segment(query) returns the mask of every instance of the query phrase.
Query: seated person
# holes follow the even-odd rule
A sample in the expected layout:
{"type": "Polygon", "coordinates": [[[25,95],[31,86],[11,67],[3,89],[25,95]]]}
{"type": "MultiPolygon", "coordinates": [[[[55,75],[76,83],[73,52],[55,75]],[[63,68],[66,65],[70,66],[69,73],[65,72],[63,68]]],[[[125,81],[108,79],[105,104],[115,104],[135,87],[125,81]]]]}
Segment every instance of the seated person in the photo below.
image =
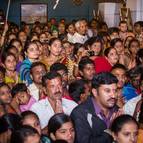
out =
{"type": "Polygon", "coordinates": [[[28,89],[26,85],[23,83],[21,83],[16,85],[12,88],[11,93],[13,98],[13,102],[17,102],[15,103],[17,104],[20,111],[21,112],[23,112],[29,110],[31,107],[36,101],[30,94],[28,89]]]}
{"type": "Polygon", "coordinates": [[[89,86],[87,81],[82,79],[78,79],[80,80],[76,80],[70,83],[69,86],[69,90],[68,88],[69,94],[74,101],[79,104],[85,101],[90,94],[90,91],[89,86]]]}

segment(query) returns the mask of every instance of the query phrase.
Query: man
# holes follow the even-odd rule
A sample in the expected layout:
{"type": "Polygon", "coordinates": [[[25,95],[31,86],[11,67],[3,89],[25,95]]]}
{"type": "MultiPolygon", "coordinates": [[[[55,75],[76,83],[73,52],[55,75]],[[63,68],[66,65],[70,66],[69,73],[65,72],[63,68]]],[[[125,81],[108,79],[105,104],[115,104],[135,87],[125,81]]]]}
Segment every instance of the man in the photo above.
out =
{"type": "Polygon", "coordinates": [[[43,85],[45,88],[47,96],[47,98],[41,100],[34,104],[31,108],[31,110],[37,114],[39,116],[41,127],[44,128],[47,126],[49,120],[55,113],[59,113],[64,112],[66,114],[70,115],[71,111],[78,105],[76,103],[67,99],[63,98],[62,99],[63,92],[62,81],[61,77],[58,73],[54,72],[50,72],[43,76],[42,81],[43,85]]]}
{"type": "Polygon", "coordinates": [[[37,101],[41,99],[44,91],[43,90],[42,80],[42,76],[46,74],[46,67],[43,63],[39,62],[36,62],[32,64],[30,71],[31,78],[33,82],[31,82],[33,83],[29,85],[28,88],[30,92],[30,95],[34,97],[36,100],[37,101]]]}
{"type": "Polygon", "coordinates": [[[116,77],[110,73],[106,72],[101,72],[103,73],[100,73],[95,76],[94,77],[92,81],[92,96],[87,99],[87,101],[81,104],[73,110],[71,116],[74,121],[75,125],[76,133],[77,131],[76,142],[79,143],[111,143],[111,137],[107,132],[108,127],[109,129],[110,124],[115,117],[121,113],[119,111],[118,113],[118,108],[116,105],[117,93],[117,83],[118,81],[116,77]]]}
{"type": "Polygon", "coordinates": [[[120,29],[119,33],[119,37],[123,40],[125,40],[128,35],[128,26],[126,21],[121,21],[119,24],[119,31],[120,29]]]}
{"type": "Polygon", "coordinates": [[[32,81],[33,81],[32,84],[29,85],[28,88],[30,92],[30,95],[34,97],[36,100],[37,101],[42,98],[43,92],[42,88],[43,90],[42,80],[42,76],[46,74],[46,67],[43,63],[39,62],[34,62],[36,63],[33,63],[30,69],[30,73],[32,81]]]}
{"type": "Polygon", "coordinates": [[[79,73],[81,77],[89,82],[89,86],[91,87],[91,82],[93,78],[93,77],[95,74],[95,66],[93,61],[87,57],[83,57],[80,61],[78,65],[79,73]]]}
{"type": "Polygon", "coordinates": [[[73,38],[72,42],[75,43],[79,43],[84,44],[87,39],[88,39],[86,34],[87,30],[87,28],[85,22],[82,20],[80,20],[75,23],[75,27],[76,31],[73,37],[73,38]]]}

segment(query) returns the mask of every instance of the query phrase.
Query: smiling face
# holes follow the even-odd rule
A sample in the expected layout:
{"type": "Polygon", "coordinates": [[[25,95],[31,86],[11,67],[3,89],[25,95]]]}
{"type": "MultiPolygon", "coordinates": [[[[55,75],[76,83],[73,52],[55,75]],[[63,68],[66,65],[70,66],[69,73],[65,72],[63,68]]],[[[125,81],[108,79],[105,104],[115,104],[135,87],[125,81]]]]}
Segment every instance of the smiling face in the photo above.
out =
{"type": "Polygon", "coordinates": [[[74,143],[75,135],[74,127],[73,126],[72,122],[68,122],[64,123],[56,132],[55,135],[55,139],[58,140],[59,139],[67,141],[69,143],[74,143]]]}
{"type": "Polygon", "coordinates": [[[133,122],[129,122],[125,124],[124,124],[120,131],[116,134],[114,135],[114,139],[119,143],[137,143],[138,128],[136,124],[133,122]]]}

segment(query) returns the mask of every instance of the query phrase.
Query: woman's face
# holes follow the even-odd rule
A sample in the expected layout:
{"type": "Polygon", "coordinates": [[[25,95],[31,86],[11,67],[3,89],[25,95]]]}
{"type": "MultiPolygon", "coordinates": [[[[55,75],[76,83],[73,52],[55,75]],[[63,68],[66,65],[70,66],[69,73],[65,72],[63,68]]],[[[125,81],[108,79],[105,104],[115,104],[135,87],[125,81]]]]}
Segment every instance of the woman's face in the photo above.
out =
{"type": "Polygon", "coordinates": [[[56,40],[51,44],[50,49],[50,54],[52,54],[56,56],[59,56],[61,54],[62,48],[61,41],[60,40],[56,40]]]}
{"type": "Polygon", "coordinates": [[[115,65],[118,61],[119,59],[116,49],[112,48],[114,49],[109,50],[111,51],[109,52],[107,57],[109,62],[110,62],[111,65],[115,65]]]}
{"type": "Polygon", "coordinates": [[[13,55],[9,55],[8,57],[7,55],[5,62],[4,63],[6,70],[11,71],[15,71],[16,67],[16,59],[13,55]]]}
{"type": "Polygon", "coordinates": [[[21,52],[22,48],[22,45],[19,43],[21,42],[15,41],[12,45],[16,47],[19,52],[21,52]]]}
{"type": "Polygon", "coordinates": [[[131,122],[124,124],[121,130],[121,131],[118,132],[114,137],[115,140],[119,143],[137,143],[138,129],[137,125],[135,123],[131,122]]]}
{"type": "Polygon", "coordinates": [[[40,54],[39,47],[38,48],[37,44],[30,44],[27,50],[27,57],[30,59],[38,59],[40,54]]]}
{"type": "Polygon", "coordinates": [[[118,43],[117,41],[114,47],[117,51],[118,54],[122,54],[123,50],[124,52],[124,47],[122,42],[118,41],[118,43]]]}
{"type": "Polygon", "coordinates": [[[132,53],[130,54],[136,55],[139,49],[139,45],[137,41],[136,43],[135,41],[131,43],[129,51],[132,53]]]}
{"type": "Polygon", "coordinates": [[[33,115],[29,116],[31,115],[27,116],[23,121],[22,124],[24,125],[28,125],[36,129],[41,136],[41,128],[39,120],[33,115]]]}
{"type": "Polygon", "coordinates": [[[90,47],[92,51],[94,51],[95,56],[98,56],[100,54],[101,48],[102,46],[100,42],[96,42],[92,44],[91,47],[90,47]]]}
{"type": "Polygon", "coordinates": [[[65,123],[61,126],[62,127],[58,129],[55,134],[55,139],[58,140],[58,139],[65,140],[69,143],[74,143],[75,136],[75,132],[72,122],[67,122],[65,123]]]}

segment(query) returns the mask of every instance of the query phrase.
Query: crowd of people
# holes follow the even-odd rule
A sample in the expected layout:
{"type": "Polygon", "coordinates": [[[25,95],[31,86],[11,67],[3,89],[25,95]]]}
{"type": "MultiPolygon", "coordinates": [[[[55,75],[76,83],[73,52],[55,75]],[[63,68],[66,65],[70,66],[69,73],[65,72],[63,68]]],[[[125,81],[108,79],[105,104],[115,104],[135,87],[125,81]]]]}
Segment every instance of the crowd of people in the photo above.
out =
{"type": "Polygon", "coordinates": [[[128,31],[128,26],[126,21],[121,21],[118,27],[110,27],[104,22],[93,19],[89,22],[85,19],[74,20],[70,23],[63,19],[57,22],[55,18],[51,18],[49,22],[43,24],[37,21],[33,25],[29,25],[24,22],[22,22],[20,27],[11,21],[0,25],[0,114],[0,143],[106,143],[143,143],[143,99],[142,101],[143,88],[143,21],[139,21],[135,22],[132,31],[128,31]]]}

